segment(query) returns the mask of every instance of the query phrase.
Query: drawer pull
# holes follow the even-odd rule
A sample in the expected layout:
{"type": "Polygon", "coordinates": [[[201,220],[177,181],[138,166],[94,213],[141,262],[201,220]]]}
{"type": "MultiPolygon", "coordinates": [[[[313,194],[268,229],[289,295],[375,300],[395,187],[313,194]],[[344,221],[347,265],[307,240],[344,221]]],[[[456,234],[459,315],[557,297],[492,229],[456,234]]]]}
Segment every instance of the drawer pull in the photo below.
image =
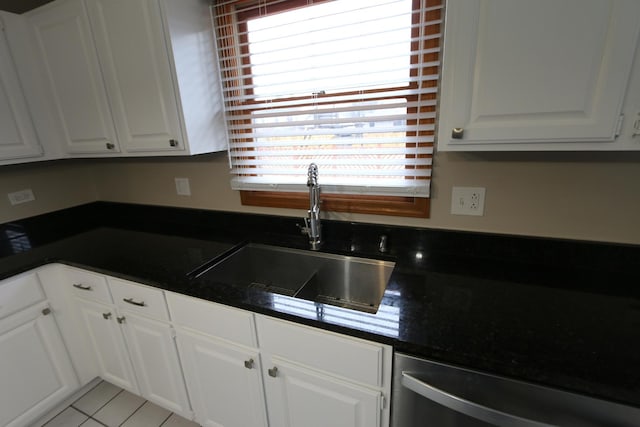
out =
{"type": "Polygon", "coordinates": [[[117,322],[120,324],[126,323],[125,322],[125,316],[121,316],[123,317],[116,317],[117,322]]]}
{"type": "Polygon", "coordinates": [[[106,312],[108,313],[103,313],[103,318],[106,320],[110,319],[112,315],[112,313],[110,312],[106,312]]]}
{"type": "Polygon", "coordinates": [[[146,305],[144,301],[138,302],[133,300],[133,298],[124,298],[123,301],[132,305],[138,306],[141,307],[145,307],[146,305]]]}
{"type": "Polygon", "coordinates": [[[249,360],[244,361],[244,364],[245,368],[250,369],[252,369],[254,365],[254,361],[253,359],[249,359],[249,360]]]}
{"type": "Polygon", "coordinates": [[[276,378],[278,373],[278,368],[276,367],[272,367],[274,368],[268,369],[268,373],[270,377],[276,378]]]}
{"type": "Polygon", "coordinates": [[[92,287],[88,285],[87,286],[80,284],[75,284],[74,282],[73,287],[83,290],[87,291],[91,291],[92,289],[92,287]]]}
{"type": "Polygon", "coordinates": [[[51,309],[48,307],[47,307],[42,310],[42,314],[45,315],[45,316],[50,314],[51,313],[51,309]]]}

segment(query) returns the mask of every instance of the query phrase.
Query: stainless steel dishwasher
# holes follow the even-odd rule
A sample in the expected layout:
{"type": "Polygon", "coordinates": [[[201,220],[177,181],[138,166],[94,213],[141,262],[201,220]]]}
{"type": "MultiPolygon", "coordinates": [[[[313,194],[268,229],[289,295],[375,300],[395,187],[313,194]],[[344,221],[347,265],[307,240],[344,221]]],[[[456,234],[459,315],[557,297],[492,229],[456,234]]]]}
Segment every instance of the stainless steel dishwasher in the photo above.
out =
{"type": "Polygon", "coordinates": [[[525,427],[559,426],[580,427],[623,427],[640,426],[640,409],[545,387],[434,362],[407,355],[396,353],[394,360],[394,370],[391,427],[477,427],[484,426],[525,427]]]}

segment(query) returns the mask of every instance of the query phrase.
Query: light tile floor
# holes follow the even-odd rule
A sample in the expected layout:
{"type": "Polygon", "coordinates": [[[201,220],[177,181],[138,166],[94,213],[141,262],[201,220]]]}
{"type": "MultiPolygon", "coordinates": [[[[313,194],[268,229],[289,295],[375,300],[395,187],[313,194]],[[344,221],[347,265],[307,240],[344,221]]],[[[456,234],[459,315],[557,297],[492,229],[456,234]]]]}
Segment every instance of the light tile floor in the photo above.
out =
{"type": "Polygon", "coordinates": [[[66,408],[44,424],[43,427],[120,427],[198,427],[197,424],[113,385],[105,381],[102,381],[66,408]]]}

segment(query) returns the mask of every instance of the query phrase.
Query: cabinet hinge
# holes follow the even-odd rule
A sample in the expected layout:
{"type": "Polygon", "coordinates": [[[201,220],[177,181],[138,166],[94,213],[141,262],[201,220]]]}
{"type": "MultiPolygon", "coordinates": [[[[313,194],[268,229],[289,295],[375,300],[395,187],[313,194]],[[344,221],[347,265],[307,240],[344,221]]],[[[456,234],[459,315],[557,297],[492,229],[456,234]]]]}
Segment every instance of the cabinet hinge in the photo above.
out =
{"type": "Polygon", "coordinates": [[[624,118],[624,114],[621,114],[618,119],[617,125],[615,133],[615,137],[617,137],[621,134],[623,125],[624,118]]]}

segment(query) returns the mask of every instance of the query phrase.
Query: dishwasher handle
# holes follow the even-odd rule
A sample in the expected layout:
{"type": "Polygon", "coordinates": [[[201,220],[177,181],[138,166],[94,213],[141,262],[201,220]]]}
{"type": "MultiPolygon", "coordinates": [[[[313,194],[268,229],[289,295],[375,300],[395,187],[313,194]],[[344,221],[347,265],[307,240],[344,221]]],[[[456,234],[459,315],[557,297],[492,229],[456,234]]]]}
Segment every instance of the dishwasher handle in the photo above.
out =
{"type": "Polygon", "coordinates": [[[417,378],[410,372],[402,371],[402,375],[401,384],[405,387],[432,401],[437,403],[457,412],[461,413],[473,418],[503,427],[550,427],[552,425],[505,412],[465,399],[433,386],[417,378]]]}

